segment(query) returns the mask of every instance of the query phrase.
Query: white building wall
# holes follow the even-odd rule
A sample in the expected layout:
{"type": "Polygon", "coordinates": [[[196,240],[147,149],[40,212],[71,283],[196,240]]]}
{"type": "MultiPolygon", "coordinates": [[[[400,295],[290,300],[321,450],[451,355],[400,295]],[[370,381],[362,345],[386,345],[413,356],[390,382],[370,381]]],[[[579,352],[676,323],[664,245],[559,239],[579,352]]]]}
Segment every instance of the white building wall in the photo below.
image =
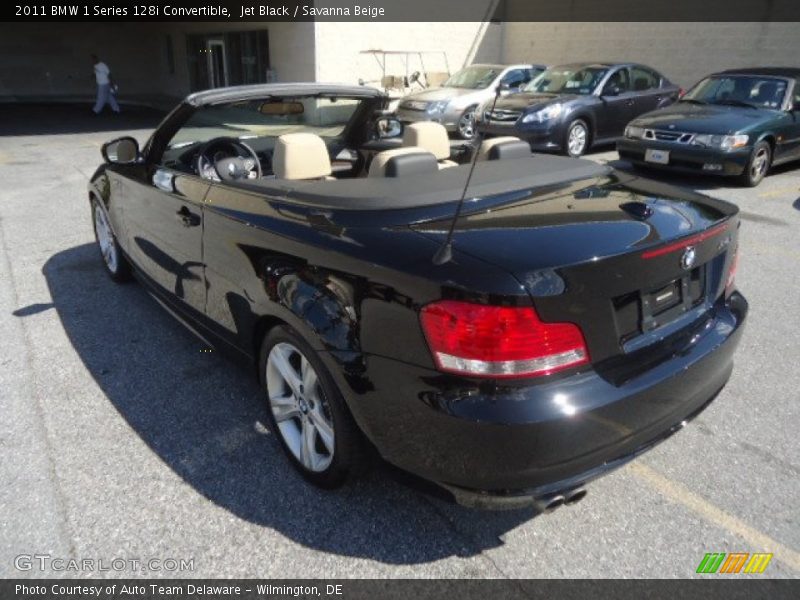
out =
{"type": "Polygon", "coordinates": [[[502,53],[504,60],[509,62],[526,61],[554,64],[576,61],[627,61],[644,63],[655,68],[677,84],[688,87],[709,73],[721,70],[750,66],[800,66],[800,23],[582,23],[578,22],[544,23],[510,22],[505,24],[502,53]]]}

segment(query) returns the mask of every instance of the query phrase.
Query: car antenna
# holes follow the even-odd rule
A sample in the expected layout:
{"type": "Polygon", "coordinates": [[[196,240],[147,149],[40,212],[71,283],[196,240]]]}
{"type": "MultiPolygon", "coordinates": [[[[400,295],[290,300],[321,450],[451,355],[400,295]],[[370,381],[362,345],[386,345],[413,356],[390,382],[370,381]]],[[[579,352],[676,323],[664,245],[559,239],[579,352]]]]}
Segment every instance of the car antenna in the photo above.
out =
{"type": "MultiPolygon", "coordinates": [[[[478,134],[466,182],[454,214],[450,224],[448,232],[444,242],[437,250],[432,259],[433,264],[438,265],[446,264],[452,260],[452,238],[454,234],[454,228],[460,216],[466,194],[468,190],[477,160],[478,154],[484,138],[483,132],[478,132],[478,134]]],[[[496,89],[490,112],[494,111],[498,99],[503,89],[503,85],[499,84],[496,89]]]]}

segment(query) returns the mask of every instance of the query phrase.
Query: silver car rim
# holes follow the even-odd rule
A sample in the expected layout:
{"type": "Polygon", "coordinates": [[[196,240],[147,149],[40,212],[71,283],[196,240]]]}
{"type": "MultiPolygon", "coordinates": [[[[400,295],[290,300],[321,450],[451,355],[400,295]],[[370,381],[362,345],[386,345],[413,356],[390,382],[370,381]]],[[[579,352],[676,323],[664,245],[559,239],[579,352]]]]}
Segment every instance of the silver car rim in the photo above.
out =
{"type": "Polygon", "coordinates": [[[751,178],[753,181],[757,181],[764,177],[766,173],[769,161],[769,153],[767,148],[762,147],[757,152],[753,160],[750,168],[751,178]]]}
{"type": "Polygon", "coordinates": [[[581,124],[579,123],[572,126],[568,136],[568,150],[571,155],[576,156],[582,155],[586,147],[587,139],[587,129],[581,124]]]}
{"type": "Polygon", "coordinates": [[[475,133],[475,110],[473,109],[463,114],[459,121],[459,132],[463,138],[472,138],[475,133]]]}
{"type": "Polygon", "coordinates": [[[280,434],[293,456],[310,472],[323,472],[330,466],[334,453],[334,427],[329,405],[325,399],[316,371],[304,355],[292,344],[283,342],[275,345],[269,353],[266,368],[266,383],[270,407],[280,434]]]}
{"type": "Polygon", "coordinates": [[[105,213],[99,206],[95,206],[94,212],[95,214],[95,229],[100,250],[107,267],[112,273],[116,273],[118,261],[117,251],[112,231],[105,213]]]}

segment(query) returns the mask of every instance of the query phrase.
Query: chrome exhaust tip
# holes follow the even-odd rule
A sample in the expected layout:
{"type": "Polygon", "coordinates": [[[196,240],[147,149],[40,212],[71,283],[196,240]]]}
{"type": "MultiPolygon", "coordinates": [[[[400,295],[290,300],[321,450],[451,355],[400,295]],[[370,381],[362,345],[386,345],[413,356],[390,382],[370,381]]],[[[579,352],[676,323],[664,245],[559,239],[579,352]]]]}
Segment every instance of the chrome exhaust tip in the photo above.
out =
{"type": "Polygon", "coordinates": [[[565,499],[563,495],[558,494],[556,495],[548,496],[535,500],[534,506],[538,512],[544,514],[549,513],[564,505],[565,499]]]}
{"type": "Polygon", "coordinates": [[[586,489],[582,488],[577,488],[567,493],[564,500],[564,505],[573,505],[582,500],[587,494],[586,489]]]}

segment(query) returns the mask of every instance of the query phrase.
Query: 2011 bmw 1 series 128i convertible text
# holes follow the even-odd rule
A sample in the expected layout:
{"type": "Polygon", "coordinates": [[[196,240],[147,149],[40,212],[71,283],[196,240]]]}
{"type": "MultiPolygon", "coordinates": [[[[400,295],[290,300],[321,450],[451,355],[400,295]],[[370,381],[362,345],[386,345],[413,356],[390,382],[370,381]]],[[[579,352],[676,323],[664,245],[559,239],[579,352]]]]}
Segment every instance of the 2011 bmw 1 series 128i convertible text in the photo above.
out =
{"type": "Polygon", "coordinates": [[[491,507],[535,505],[544,510],[582,497],[584,484],[656,444],[706,407],[727,382],[747,311],[746,301],[734,288],[739,222],[736,206],[579,159],[531,154],[527,144],[503,137],[485,141],[478,150],[473,168],[449,160],[447,134],[439,123],[415,123],[404,130],[384,113],[385,97],[370,88],[298,84],[222,89],[191,95],[166,118],[141,150],[133,138],[120,138],[103,146],[104,161],[90,181],[89,195],[98,243],[108,272],[118,282],[135,274],[158,300],[214,348],[257,366],[273,429],[290,460],[310,482],[332,488],[362,470],[373,451],[400,468],[437,484],[466,505],[491,507]],[[463,193],[462,214],[453,218],[463,193]]]}

